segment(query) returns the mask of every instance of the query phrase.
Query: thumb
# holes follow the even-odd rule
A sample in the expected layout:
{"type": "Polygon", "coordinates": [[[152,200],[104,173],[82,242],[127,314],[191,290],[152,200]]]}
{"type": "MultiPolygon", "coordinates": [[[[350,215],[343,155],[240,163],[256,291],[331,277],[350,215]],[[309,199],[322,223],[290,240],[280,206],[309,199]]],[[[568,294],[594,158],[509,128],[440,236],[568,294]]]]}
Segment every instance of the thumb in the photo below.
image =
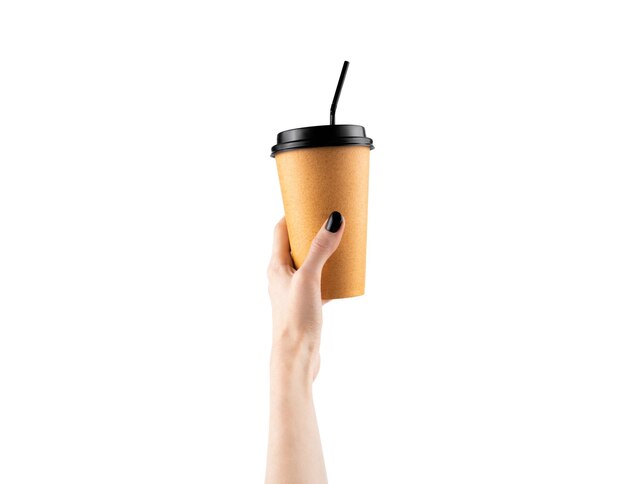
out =
{"type": "Polygon", "coordinates": [[[310,247],[307,257],[301,267],[308,271],[319,274],[320,276],[324,265],[338,247],[344,232],[345,223],[341,213],[337,211],[333,211],[330,215],[325,224],[319,231],[313,240],[310,247]]]}

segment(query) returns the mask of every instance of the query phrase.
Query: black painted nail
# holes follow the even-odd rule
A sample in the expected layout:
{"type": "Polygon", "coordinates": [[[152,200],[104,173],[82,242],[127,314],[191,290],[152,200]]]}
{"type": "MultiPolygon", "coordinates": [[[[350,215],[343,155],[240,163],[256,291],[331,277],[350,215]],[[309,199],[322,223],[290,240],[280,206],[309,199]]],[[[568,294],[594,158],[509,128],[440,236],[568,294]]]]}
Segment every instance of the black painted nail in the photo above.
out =
{"type": "Polygon", "coordinates": [[[325,226],[326,230],[332,233],[336,233],[340,228],[343,222],[343,217],[339,211],[333,211],[330,215],[325,226]]]}

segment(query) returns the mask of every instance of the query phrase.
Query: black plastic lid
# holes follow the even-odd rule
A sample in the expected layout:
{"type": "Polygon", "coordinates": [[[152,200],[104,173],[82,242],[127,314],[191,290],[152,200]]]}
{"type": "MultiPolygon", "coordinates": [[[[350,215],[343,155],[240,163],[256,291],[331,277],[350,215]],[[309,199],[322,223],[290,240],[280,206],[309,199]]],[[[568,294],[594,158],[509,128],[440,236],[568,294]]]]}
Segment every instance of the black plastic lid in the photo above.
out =
{"type": "Polygon", "coordinates": [[[295,149],[315,147],[353,145],[368,146],[374,150],[373,142],[371,138],[366,137],[365,128],[358,125],[323,125],[318,126],[299,128],[287,130],[279,133],[277,137],[277,144],[273,146],[271,156],[274,157],[277,152],[295,149]]]}

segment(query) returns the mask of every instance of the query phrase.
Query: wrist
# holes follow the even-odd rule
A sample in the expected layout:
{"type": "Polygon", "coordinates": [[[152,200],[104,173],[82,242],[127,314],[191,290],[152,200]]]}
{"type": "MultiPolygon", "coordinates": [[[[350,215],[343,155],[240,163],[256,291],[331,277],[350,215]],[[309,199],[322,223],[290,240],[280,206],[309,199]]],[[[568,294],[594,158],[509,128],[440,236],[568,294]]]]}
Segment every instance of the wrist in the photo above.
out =
{"type": "Polygon", "coordinates": [[[280,340],[274,342],[272,346],[270,368],[270,377],[273,385],[281,388],[298,389],[310,389],[317,372],[319,365],[319,351],[317,345],[311,343],[305,340],[280,340]]]}

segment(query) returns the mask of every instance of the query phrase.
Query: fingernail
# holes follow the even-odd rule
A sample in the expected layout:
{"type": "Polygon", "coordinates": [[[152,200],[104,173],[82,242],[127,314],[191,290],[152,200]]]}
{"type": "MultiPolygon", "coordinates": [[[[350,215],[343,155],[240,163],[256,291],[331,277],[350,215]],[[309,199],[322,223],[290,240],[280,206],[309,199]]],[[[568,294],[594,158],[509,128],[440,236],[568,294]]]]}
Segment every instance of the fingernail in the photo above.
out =
{"type": "Polygon", "coordinates": [[[325,226],[326,230],[332,233],[336,233],[340,228],[343,222],[343,217],[339,211],[333,211],[330,215],[325,226]]]}

